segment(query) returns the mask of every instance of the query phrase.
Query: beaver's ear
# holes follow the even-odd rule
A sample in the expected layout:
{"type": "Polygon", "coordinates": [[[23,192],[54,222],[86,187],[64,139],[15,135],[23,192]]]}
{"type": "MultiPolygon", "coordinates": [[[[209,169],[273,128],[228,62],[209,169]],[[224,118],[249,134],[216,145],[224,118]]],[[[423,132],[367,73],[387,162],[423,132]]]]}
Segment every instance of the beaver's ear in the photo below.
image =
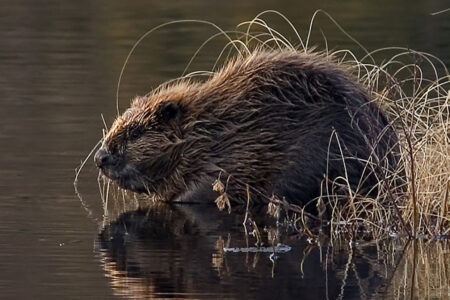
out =
{"type": "Polygon", "coordinates": [[[165,101],[160,103],[157,109],[155,114],[156,118],[159,122],[166,123],[172,120],[175,120],[181,117],[183,109],[179,103],[179,102],[172,100],[168,101],[165,101]]]}

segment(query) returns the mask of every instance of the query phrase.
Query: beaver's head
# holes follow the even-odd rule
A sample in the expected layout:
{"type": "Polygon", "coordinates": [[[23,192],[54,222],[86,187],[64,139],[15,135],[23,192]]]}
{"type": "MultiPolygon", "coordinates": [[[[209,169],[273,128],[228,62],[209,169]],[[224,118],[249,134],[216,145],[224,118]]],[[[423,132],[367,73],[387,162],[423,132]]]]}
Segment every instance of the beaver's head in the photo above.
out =
{"type": "Polygon", "coordinates": [[[183,139],[181,127],[181,122],[184,112],[182,105],[176,100],[168,100],[154,101],[147,97],[139,97],[134,100],[131,107],[115,120],[111,128],[105,136],[102,146],[97,152],[94,159],[96,164],[103,174],[115,182],[122,188],[141,193],[152,193],[158,190],[160,185],[167,179],[177,166],[182,151],[183,139]]]}

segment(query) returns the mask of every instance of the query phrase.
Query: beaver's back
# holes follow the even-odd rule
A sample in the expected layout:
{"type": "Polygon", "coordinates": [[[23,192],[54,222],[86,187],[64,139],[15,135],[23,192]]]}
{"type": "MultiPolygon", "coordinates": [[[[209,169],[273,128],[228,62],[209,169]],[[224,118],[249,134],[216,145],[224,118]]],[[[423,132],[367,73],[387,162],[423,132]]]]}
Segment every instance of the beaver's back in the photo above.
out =
{"type": "Polygon", "coordinates": [[[366,166],[367,162],[386,168],[385,161],[395,166],[395,158],[391,150],[396,140],[395,135],[384,115],[360,85],[344,70],[321,55],[287,52],[258,53],[246,58],[241,58],[230,64],[208,81],[203,84],[194,103],[196,116],[189,134],[196,143],[190,146],[199,155],[198,148],[205,149],[196,159],[206,163],[205,170],[212,169],[213,165],[232,175],[229,185],[232,197],[244,202],[246,193],[242,189],[245,182],[268,196],[274,194],[291,202],[304,203],[318,196],[322,179],[330,182],[339,176],[347,178],[351,187],[361,193],[366,193],[377,184],[379,178],[370,173],[374,171],[381,173],[381,169],[366,166]]]}

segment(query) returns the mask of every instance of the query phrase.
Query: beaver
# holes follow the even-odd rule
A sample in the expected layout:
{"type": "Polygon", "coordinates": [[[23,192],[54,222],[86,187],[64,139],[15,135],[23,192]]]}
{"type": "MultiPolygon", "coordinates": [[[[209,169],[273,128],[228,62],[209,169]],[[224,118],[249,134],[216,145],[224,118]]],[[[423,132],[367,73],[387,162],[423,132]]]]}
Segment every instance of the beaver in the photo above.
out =
{"type": "Polygon", "coordinates": [[[394,171],[398,161],[395,151],[397,137],[385,114],[353,76],[348,68],[334,62],[325,54],[288,50],[256,51],[234,58],[205,80],[181,79],[175,82],[165,83],[147,95],[135,98],[128,109],[114,121],[94,159],[104,175],[118,184],[121,188],[152,195],[158,199],[166,200],[210,198],[211,184],[222,174],[227,174],[227,195],[232,202],[247,203],[247,184],[251,189],[251,202],[265,202],[272,196],[303,206],[324,193],[324,184],[338,183],[362,195],[376,195],[379,183],[389,171],[394,171]]]}

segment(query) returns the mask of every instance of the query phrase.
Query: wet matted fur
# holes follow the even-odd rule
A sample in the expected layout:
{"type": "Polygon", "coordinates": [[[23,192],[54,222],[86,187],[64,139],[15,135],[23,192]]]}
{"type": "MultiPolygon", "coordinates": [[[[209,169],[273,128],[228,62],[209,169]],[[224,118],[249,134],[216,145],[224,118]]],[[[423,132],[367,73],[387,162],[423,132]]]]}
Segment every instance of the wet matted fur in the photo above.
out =
{"type": "Polygon", "coordinates": [[[252,201],[265,201],[272,195],[296,204],[305,204],[317,197],[332,183],[340,183],[363,195],[376,195],[379,182],[398,165],[394,149],[398,139],[384,114],[346,69],[322,54],[299,52],[291,50],[256,51],[232,60],[205,81],[181,80],[163,85],[148,95],[134,99],[130,108],[117,118],[104,139],[102,147],[94,158],[104,174],[123,188],[152,195],[163,200],[183,198],[210,199],[211,185],[220,174],[228,179],[227,193],[231,201],[247,202],[246,184],[252,187],[252,201]]]}

